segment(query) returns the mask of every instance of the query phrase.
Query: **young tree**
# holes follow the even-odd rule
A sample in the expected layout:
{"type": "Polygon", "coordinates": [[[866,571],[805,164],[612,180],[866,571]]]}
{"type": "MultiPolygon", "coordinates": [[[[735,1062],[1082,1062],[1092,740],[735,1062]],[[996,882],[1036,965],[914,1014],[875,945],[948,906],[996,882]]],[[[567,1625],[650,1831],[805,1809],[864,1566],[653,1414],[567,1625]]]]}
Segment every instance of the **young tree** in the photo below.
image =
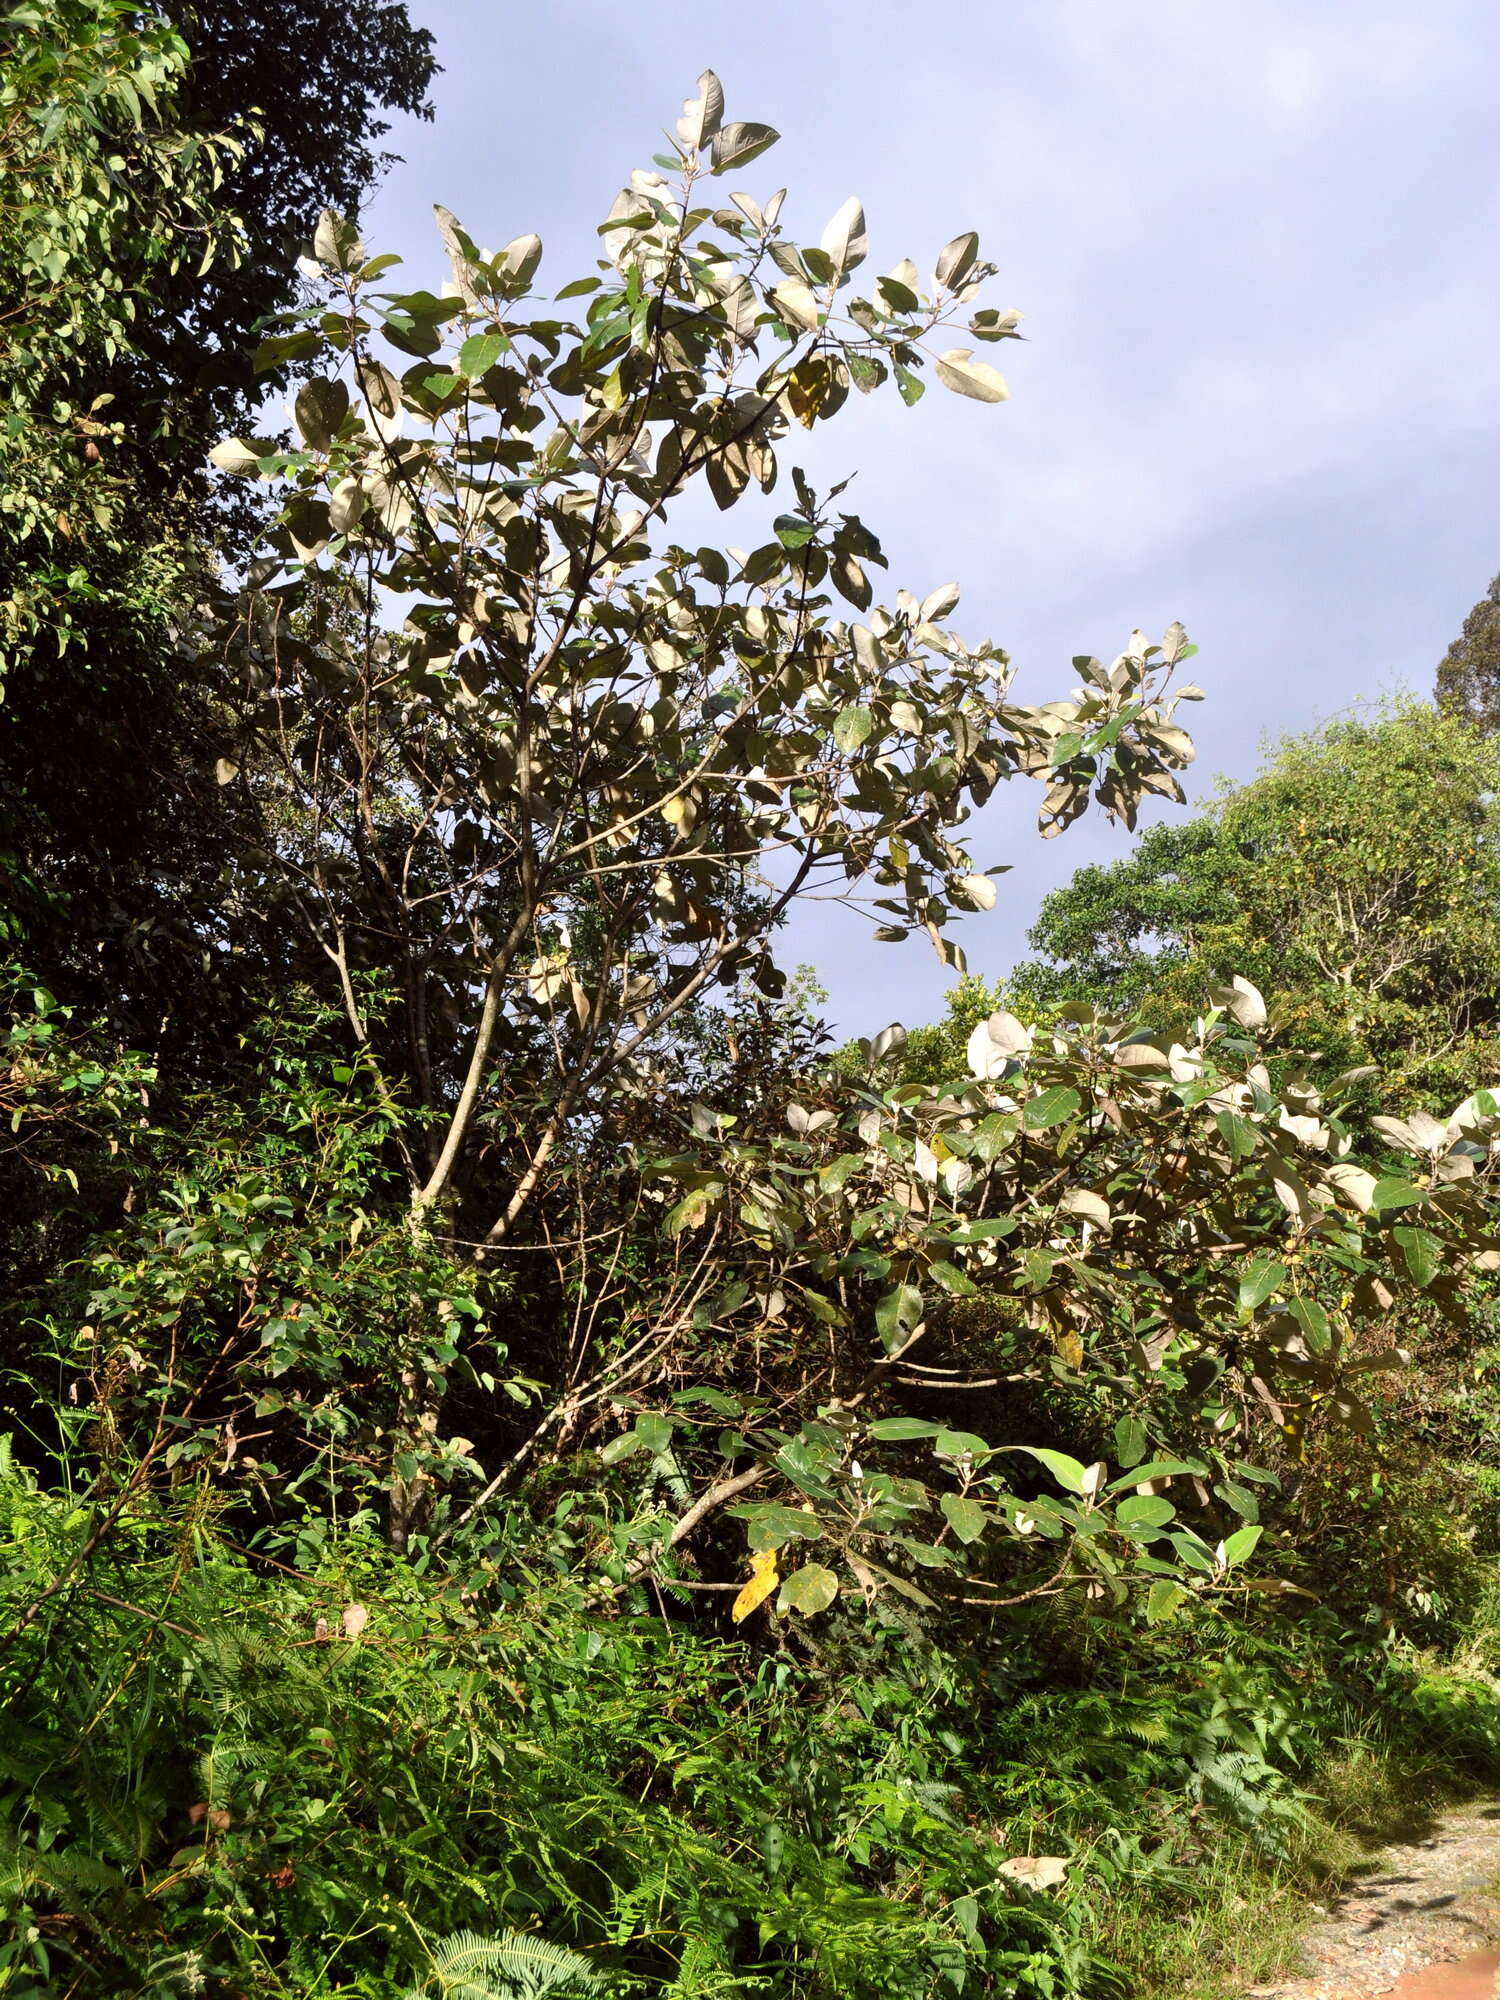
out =
{"type": "Polygon", "coordinates": [[[890,939],[922,931],[956,964],[946,930],[955,909],[989,907],[994,891],[955,836],[972,807],[1018,770],[1050,780],[1043,819],[1057,827],[1083,810],[1093,785],[1109,810],[1124,811],[1190,753],[1164,690],[1186,642],[1176,627],[1160,650],[1138,635],[1112,670],[1081,661],[1088,685],[1072,703],[1025,709],[1012,702],[1004,654],[953,633],[954,585],[872,610],[878,539],[793,469],[794,502],[755,549],[688,548],[671,539],[669,515],[696,488],[727,508],[778,485],[777,449],[793,424],[809,428],[891,380],[915,402],[928,366],[949,389],[985,404],[1005,397],[1004,379],[969,348],[933,346],[956,320],[979,342],[1011,337],[1019,315],[973,304],[990,271],[971,232],[945,246],[928,286],[910,263],[847,297],[867,250],[863,209],[851,199],[808,248],[781,231],[782,197],[705,199],[704,188],[762,154],[777,135],[755,122],[723,122],[720,86],[709,74],[681,121],[672,172],[638,171],[601,226],[609,259],[558,297],[591,301],[581,325],[530,299],[542,245],[528,236],[489,256],[440,210],[453,277],[443,294],[376,290],[392,259],[368,257],[350,224],[326,215],[315,245],[327,292],[262,349],[267,364],[330,359],[348,372],[311,378],[296,399],[303,448],[289,455],[234,441],[215,454],[225,469],[278,479],[287,494],[277,560],[262,567],[242,637],[255,701],[245,712],[243,762],[299,831],[279,861],[362,1043],[377,1038],[357,993],[361,972],[394,966],[402,995],[399,1049],[381,1048],[392,1089],[410,1090],[431,1125],[413,1212],[422,1221],[456,1202],[467,1232],[497,1243],[516,1225],[565,1133],[631,1079],[672,1018],[715,984],[781,990],[769,943],[790,902],[813,889],[875,898],[890,939]],[[476,1143],[519,1045],[544,1052],[540,1101],[514,1146],[476,1143]],[[415,600],[396,631],[386,609],[415,600]]]}
{"type": "MultiPolygon", "coordinates": [[[[1018,706],[1003,653],[954,632],[954,585],[874,608],[875,534],[792,466],[790,502],[751,548],[688,547],[671,533],[682,500],[698,491],[749,514],[780,482],[787,438],[890,383],[915,402],[927,375],[980,404],[1004,399],[1003,378],[945,329],[1002,341],[1018,316],[976,303],[990,271],[971,232],[945,245],[927,282],[910,262],[856,290],[868,243],[861,204],[847,201],[810,246],[782,232],[782,199],[712,189],[774,143],[769,126],[725,119],[718,79],[706,73],[659,168],[634,173],[601,227],[607,258],[542,302],[534,235],[488,253],[440,209],[451,279],[441,290],[382,290],[390,265],[330,212],[313,244],[322,294],[265,342],[264,362],[319,365],[297,396],[298,450],[234,439],[215,462],[281,488],[280,528],[236,627],[248,694],[229,778],[260,803],[262,893],[296,916],[382,1101],[403,1115],[410,1227],[492,1266],[550,1248],[569,1309],[546,1361],[544,1409],[443,1533],[473,1518],[539,1452],[576,1451],[622,1408],[640,1413],[606,1453],[652,1464],[643,1511],[616,1534],[613,1576],[640,1575],[741,1494],[781,1484],[795,1504],[753,1502],[754,1604],[774,1589],[779,1544],[817,1537],[866,1590],[1033,1536],[1064,1545],[1056,1578],[1114,1594],[1122,1561],[1162,1582],[1174,1563],[1140,1549],[1165,1533],[1178,1561],[1218,1582],[1255,1536],[1205,1543],[1148,1484],[1187,1476],[1213,1511],[1206,1459],[1141,1468],[1153,1426],[1128,1414],[1117,1479],[1055,1451],[1040,1461],[1072,1497],[1059,1512],[998,1470],[1013,1449],[921,1419],[866,1420],[922,1368],[913,1350],[979,1272],[1015,1303],[1015,1323],[1078,1371],[1095,1347],[1143,1408],[1164,1361],[1191,1398],[1231,1372],[1206,1421],[1236,1441],[1283,1372],[1339,1396],[1344,1368],[1375,1365],[1319,1297],[1357,1278],[1373,1324],[1397,1284],[1428,1286],[1473,1255],[1483,1206],[1448,1154],[1471,1171],[1493,1107],[1463,1109],[1422,1186],[1365,1175],[1309,1085],[1271,1086],[1252,1039],[1265,1009],[1245,982],[1170,1053],[1115,1021],[1035,1040],[1003,1013],[974,1033],[970,1074],[933,1098],[919,1085],[746,1114],[673,1093],[674,1029],[716,989],[781,991],[774,932],[798,895],[870,901],[888,940],[924,933],[953,965],[952,916],[994,901],[960,836],[972,809],[1017,772],[1045,780],[1043,831],[1059,831],[1094,798],[1129,821],[1145,792],[1181,797],[1175,774],[1191,755],[1169,684],[1188,649],[1179,626],[1156,648],[1137,633],[1111,667],[1083,658],[1068,701],[1018,706]],[[901,1445],[933,1440],[935,1484],[901,1471],[901,1445]],[[650,1279],[621,1304],[620,1241],[650,1279]],[[940,1495],[946,1526],[934,1541],[911,1525],[940,1495]],[[665,1180],[678,1185],[665,1233],[649,1221],[665,1180]],[[673,1519],[652,1498],[658,1476],[680,1497],[673,1519]]],[[[428,1523],[451,1364],[416,1328],[401,1359],[390,1524],[398,1542],[428,1523]]],[[[840,1586],[822,1561],[784,1582],[786,1604],[814,1611],[840,1586]]]]}

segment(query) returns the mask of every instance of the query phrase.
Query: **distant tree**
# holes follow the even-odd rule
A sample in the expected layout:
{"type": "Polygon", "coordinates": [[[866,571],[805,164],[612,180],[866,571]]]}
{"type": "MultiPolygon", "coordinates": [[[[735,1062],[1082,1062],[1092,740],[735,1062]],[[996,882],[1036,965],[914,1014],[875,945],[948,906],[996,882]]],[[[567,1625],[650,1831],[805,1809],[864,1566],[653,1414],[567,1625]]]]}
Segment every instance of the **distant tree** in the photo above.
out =
{"type": "MultiPolygon", "coordinates": [[[[965,972],[946,994],[947,1010],[939,1021],[910,1029],[889,1056],[889,1072],[903,1082],[929,1083],[936,1079],[964,1075],[968,1039],[980,1023],[1007,1003],[1005,981],[988,982],[978,974],[965,972]]],[[[851,1039],[831,1052],[830,1067],[833,1074],[844,1079],[862,1079],[868,1068],[868,1047],[860,1039],[851,1039]]]]}
{"type": "MultiPolygon", "coordinates": [[[[1011,983],[1011,1002],[1029,1001],[1032,1011],[1072,1001],[1091,1002],[1126,1012],[1141,1009],[1175,985],[1177,972],[1194,966],[1202,941],[1226,916],[1233,895],[1216,865],[1224,842],[1219,827],[1210,815],[1184,823],[1161,823],[1146,829],[1132,853],[1114,864],[1092,864],[1079,869],[1065,887],[1048,895],[1028,939],[1044,960],[1021,966],[1011,983]]],[[[1186,971],[1189,985],[1203,976],[1198,968],[1186,971]]]]}
{"type": "Polygon", "coordinates": [[[1500,576],[1496,577],[1466,617],[1460,637],[1453,642],[1438,669],[1436,686],[1438,703],[1448,713],[1459,715],[1487,734],[1500,733],[1500,576]]]}
{"type": "Polygon", "coordinates": [[[1381,1066],[1385,1094],[1444,1095],[1461,1077],[1500,1066],[1500,844],[1496,840],[1500,758],[1496,745],[1455,715],[1414,703],[1373,719],[1349,718],[1280,744],[1258,778],[1225,792],[1199,819],[1149,830],[1132,855],[1111,867],[1088,867],[1046,899],[1030,939],[1040,958],[1019,968],[1009,985],[1009,1003],[1030,1017],[1080,999],[1141,1015],[1175,1032],[1185,1028],[1213,988],[1240,971],[1276,994],[1282,1021],[1330,1072],[1371,1061],[1381,1066]]]}

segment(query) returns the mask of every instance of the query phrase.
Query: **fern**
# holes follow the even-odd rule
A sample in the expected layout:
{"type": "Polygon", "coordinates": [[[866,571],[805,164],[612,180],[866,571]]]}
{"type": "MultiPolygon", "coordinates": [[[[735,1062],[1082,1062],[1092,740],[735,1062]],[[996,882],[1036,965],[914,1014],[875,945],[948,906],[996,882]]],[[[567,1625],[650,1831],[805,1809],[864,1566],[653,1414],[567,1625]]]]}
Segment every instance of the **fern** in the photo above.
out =
{"type": "Polygon", "coordinates": [[[720,2000],[720,1996],[744,1993],[744,1985],[729,1966],[722,1941],[712,1937],[697,1937],[689,1940],[683,1952],[676,1979],[667,1990],[666,2000],[720,2000]]]}
{"type": "Polygon", "coordinates": [[[1171,1722],[1161,1715],[1153,1712],[1125,1714],[1114,1723],[1114,1733],[1148,1746],[1163,1746],[1171,1743],[1176,1732],[1171,1722]]]}
{"type": "Polygon", "coordinates": [[[409,1988],[404,2000],[536,2000],[569,1988],[597,1989],[601,1983],[595,1970],[585,1958],[544,1938],[512,1931],[491,1938],[466,1930],[441,1939],[431,1948],[432,1970],[420,1986],[409,1988]]]}

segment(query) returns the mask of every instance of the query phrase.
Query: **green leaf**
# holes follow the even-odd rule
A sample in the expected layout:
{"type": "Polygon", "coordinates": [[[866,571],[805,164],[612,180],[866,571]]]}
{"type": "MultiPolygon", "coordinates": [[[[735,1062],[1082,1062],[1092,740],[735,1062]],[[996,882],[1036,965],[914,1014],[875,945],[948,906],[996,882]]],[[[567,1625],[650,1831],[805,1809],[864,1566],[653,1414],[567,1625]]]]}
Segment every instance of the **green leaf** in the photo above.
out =
{"type": "Polygon", "coordinates": [[[677,1407],[687,1409],[702,1405],[721,1417],[732,1419],[743,1415],[744,1407],[740,1399],[709,1387],[701,1386],[675,1393],[671,1399],[677,1407]]]}
{"type": "Polygon", "coordinates": [[[1168,1459],[1157,1459],[1133,1468],[1110,1485],[1107,1491],[1116,1492],[1127,1486],[1149,1483],[1161,1478],[1190,1475],[1202,1477],[1207,1473],[1207,1466],[1200,1460],[1168,1459]]]}
{"type": "Polygon", "coordinates": [[[842,710],[835,720],[833,731],[835,743],[844,754],[852,754],[868,739],[874,729],[874,716],[870,710],[855,705],[842,710]]]}
{"type": "Polygon", "coordinates": [[[1203,1574],[1212,1574],[1215,1566],[1210,1551],[1200,1538],[1189,1531],[1171,1534],[1169,1539],[1180,1559],[1188,1568],[1203,1574]]]}
{"type": "Polygon", "coordinates": [[[657,1414],[645,1414],[637,1419],[635,1430],[645,1448],[658,1455],[670,1448],[676,1427],[670,1418],[657,1414]]]}
{"type": "Polygon", "coordinates": [[[981,1219],[967,1224],[949,1240],[963,1244],[1001,1239],[1014,1233],[1018,1225],[1016,1218],[1010,1217],[981,1219]]]}
{"type": "Polygon", "coordinates": [[[253,370],[258,373],[267,372],[289,361],[310,359],[323,351],[324,342],[320,334],[310,329],[295,333],[268,337],[257,346],[252,361],[253,370]]]}
{"type": "Polygon", "coordinates": [[[839,1587],[838,1579],[833,1571],[820,1564],[806,1564],[783,1579],[777,1602],[778,1611],[794,1610],[805,1616],[819,1613],[827,1609],[838,1595],[839,1587]]]}
{"type": "Polygon", "coordinates": [[[1117,1462],[1124,1469],[1137,1465],[1144,1455],[1147,1441],[1146,1426],[1139,1417],[1128,1416],[1119,1420],[1114,1427],[1117,1462]]]}
{"type": "Polygon", "coordinates": [[[1237,1530],[1225,1540],[1222,1546],[1225,1567],[1231,1567],[1248,1557],[1253,1551],[1265,1532],[1260,1525],[1247,1525],[1237,1530]]]}
{"type": "Polygon", "coordinates": [[[876,288],[881,302],[897,314],[913,314],[918,311],[920,303],[918,293],[899,279],[884,275],[876,280],[876,288]]]}
{"type": "Polygon", "coordinates": [[[866,1558],[862,1566],[882,1584],[894,1590],[901,1596],[925,1609],[931,1610],[936,1609],[935,1601],[907,1578],[901,1576],[870,1559],[866,1558]]]}
{"type": "Polygon", "coordinates": [[[646,1447],[646,1442],[636,1429],[632,1429],[613,1438],[600,1451],[601,1463],[612,1466],[646,1447]]]}
{"type": "Polygon", "coordinates": [[[877,1304],[875,1311],[876,1326],[887,1353],[900,1347],[921,1320],[923,1308],[923,1295],[917,1287],[902,1283],[888,1291],[877,1304]]]}
{"type": "Polygon", "coordinates": [[[985,1509],[978,1503],[960,1495],[944,1494],[940,1500],[940,1507],[958,1539],[967,1545],[976,1541],[983,1533],[989,1518],[985,1509]]]}
{"type": "Polygon", "coordinates": [[[795,1539],[817,1540],[822,1536],[822,1525],[815,1514],[778,1503],[766,1503],[731,1509],[732,1514],[747,1521],[747,1540],[752,1552],[776,1549],[795,1539]]]}
{"type": "Polygon", "coordinates": [[[868,1426],[868,1435],[872,1438],[884,1442],[907,1441],[937,1437],[941,1432],[943,1426],[915,1418],[898,1417],[877,1420],[868,1426]]]}
{"type": "Polygon", "coordinates": [[[933,1570],[953,1568],[955,1559],[950,1552],[936,1545],[923,1542],[907,1535],[897,1534],[890,1537],[918,1566],[933,1570]]]}
{"type": "Polygon", "coordinates": [[[1245,1267],[1239,1283],[1238,1302],[1241,1311],[1253,1311],[1265,1302],[1285,1281],[1288,1274],[1286,1266],[1273,1258],[1263,1255],[1252,1258],[1245,1267]]]}
{"type": "Polygon", "coordinates": [[[1038,1460],[1066,1490],[1078,1495],[1085,1493],[1086,1467],[1074,1457],[1052,1449],[1028,1446],[1015,1446],[1005,1448],[1024,1452],[1038,1460]]]}
{"type": "Polygon", "coordinates": [[[1175,1518],[1176,1509],[1164,1497],[1134,1495],[1121,1500],[1115,1509],[1115,1518],[1120,1527],[1125,1529],[1146,1528],[1159,1528],[1175,1518]]]}
{"type": "Polygon", "coordinates": [[[910,407],[916,404],[925,393],[926,384],[909,369],[897,363],[895,370],[898,388],[903,401],[910,407]]]}
{"type": "Polygon", "coordinates": [[[1260,1135],[1254,1124],[1239,1113],[1231,1110],[1215,1113],[1215,1125],[1230,1148],[1232,1159],[1236,1165],[1251,1155],[1260,1144],[1260,1135]]]}
{"type": "Polygon", "coordinates": [[[1078,1091],[1054,1084],[1027,1101],[1024,1111],[1024,1122],[1027,1130],[1037,1132],[1049,1129],[1071,1117],[1079,1110],[1082,1101],[1078,1091]]]}
{"type": "Polygon", "coordinates": [[[1405,1225],[1393,1228],[1391,1234],[1409,1274],[1418,1285],[1424,1287],[1429,1286],[1443,1264],[1443,1246],[1441,1240],[1428,1230],[1415,1226],[1405,1225]]]}
{"type": "Polygon", "coordinates": [[[1175,1615],[1190,1594],[1179,1585],[1166,1579],[1162,1579],[1153,1583],[1147,1597],[1146,1614],[1148,1625],[1157,1625],[1168,1621],[1175,1615]]]}
{"type": "Polygon", "coordinates": [[[664,1228],[673,1236],[702,1227],[707,1220],[713,1201],[723,1191],[719,1184],[712,1185],[692,1190],[671,1208],[664,1219],[664,1228]]]}
{"type": "Polygon", "coordinates": [[[1391,1176],[1377,1180],[1371,1194],[1371,1206],[1377,1210],[1402,1208],[1423,1202],[1426,1198],[1424,1192],[1402,1177],[1391,1176]]]}
{"type": "Polygon", "coordinates": [[[477,380],[492,368],[505,350],[508,342],[498,332],[472,335],[462,343],[458,356],[458,368],[469,380],[477,380]]]}
{"type": "Polygon", "coordinates": [[[811,541],[815,532],[814,525],[799,515],[783,514],[777,517],[773,525],[775,534],[783,547],[791,549],[799,548],[811,541]]]}
{"type": "Polygon", "coordinates": [[[934,1451],[938,1456],[956,1460],[967,1458],[979,1460],[992,1454],[992,1449],[985,1439],[974,1433],[945,1428],[941,1429],[934,1445],[934,1451]]]}
{"type": "Polygon", "coordinates": [[[1214,1494],[1243,1519],[1253,1523],[1259,1519],[1259,1503],[1255,1495],[1247,1488],[1230,1479],[1221,1476],[1214,1480],[1214,1494]]]}
{"type": "Polygon", "coordinates": [[[1317,1301],[1305,1298],[1298,1298],[1289,1302],[1289,1311],[1302,1331],[1309,1349],[1314,1354],[1325,1354],[1333,1344],[1327,1313],[1317,1301]]]}

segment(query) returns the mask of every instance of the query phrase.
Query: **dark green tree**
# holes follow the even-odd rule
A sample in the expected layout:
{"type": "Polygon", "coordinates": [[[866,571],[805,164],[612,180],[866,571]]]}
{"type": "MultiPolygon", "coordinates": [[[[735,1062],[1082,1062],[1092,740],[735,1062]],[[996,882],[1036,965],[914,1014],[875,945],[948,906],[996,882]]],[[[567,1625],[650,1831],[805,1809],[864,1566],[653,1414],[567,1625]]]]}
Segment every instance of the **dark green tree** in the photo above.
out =
{"type": "Polygon", "coordinates": [[[1145,1016],[1165,1031],[1182,1032],[1211,991],[1239,972],[1276,996],[1281,1022],[1329,1073],[1369,1061],[1380,1064],[1386,1094],[1446,1097],[1463,1080],[1498,1073],[1500,1035],[1494,971],[1500,963],[1500,850],[1496,844],[1500,757],[1495,744],[1455,715],[1414,703],[1374,717],[1351,717],[1278,745],[1258,778],[1225,792],[1191,823],[1152,827],[1128,858],[1110,867],[1091,866],[1046,899],[1030,938],[1039,958],[1018,968],[1010,984],[1010,1003],[1030,1017],[1077,999],[1145,1016]]]}
{"type": "Polygon", "coordinates": [[[125,6],[120,0],[61,0],[11,9],[0,32],[0,163],[9,193],[0,228],[0,403],[2,407],[0,540],[0,889],[30,966],[137,1037],[218,1018],[219,1005],[183,1004],[229,963],[221,892],[235,809],[215,782],[220,684],[214,658],[178,644],[223,552],[242,546],[255,510],[223,505],[206,474],[209,445],[287,377],[255,378],[250,362],[257,324],[295,295],[297,252],[325,201],[359,202],[381,168],[382,109],[421,113],[434,65],[430,38],[396,5],[125,6]]]}
{"type": "Polygon", "coordinates": [[[1437,700],[1445,712],[1460,716],[1488,735],[1500,732],[1500,576],[1496,577],[1466,617],[1460,636],[1452,644],[1437,670],[1437,700]]]}

